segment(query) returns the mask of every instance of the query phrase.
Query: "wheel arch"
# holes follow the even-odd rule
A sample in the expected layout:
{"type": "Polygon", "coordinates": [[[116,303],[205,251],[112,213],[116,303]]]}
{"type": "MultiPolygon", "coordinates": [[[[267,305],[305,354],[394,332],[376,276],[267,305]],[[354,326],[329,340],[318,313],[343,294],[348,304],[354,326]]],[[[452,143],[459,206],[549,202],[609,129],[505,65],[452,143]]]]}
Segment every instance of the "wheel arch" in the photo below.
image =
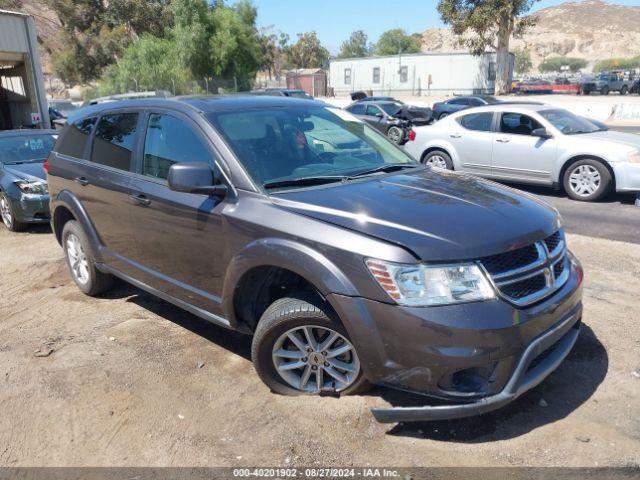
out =
{"type": "Polygon", "coordinates": [[[457,157],[452,153],[452,149],[445,146],[439,145],[431,145],[424,150],[420,157],[420,163],[424,162],[426,156],[430,153],[435,151],[439,151],[443,152],[448,155],[451,159],[454,165],[454,169],[456,169],[456,165],[457,157]]]}
{"type": "Polygon", "coordinates": [[[564,177],[567,170],[575,163],[580,160],[592,160],[596,161],[601,164],[608,170],[610,174],[612,179],[612,183],[611,187],[614,192],[616,188],[616,180],[615,173],[613,169],[609,163],[604,159],[596,155],[588,154],[578,154],[570,157],[563,163],[559,173],[558,180],[558,184],[564,188],[564,177]]]}
{"type": "Polygon", "coordinates": [[[81,225],[88,238],[97,261],[100,260],[100,247],[101,243],[98,235],[86,211],[83,207],[78,198],[71,192],[67,190],[63,190],[58,195],[52,205],[52,225],[55,236],[60,245],[62,242],[62,232],[65,224],[70,220],[75,220],[81,225]]]}

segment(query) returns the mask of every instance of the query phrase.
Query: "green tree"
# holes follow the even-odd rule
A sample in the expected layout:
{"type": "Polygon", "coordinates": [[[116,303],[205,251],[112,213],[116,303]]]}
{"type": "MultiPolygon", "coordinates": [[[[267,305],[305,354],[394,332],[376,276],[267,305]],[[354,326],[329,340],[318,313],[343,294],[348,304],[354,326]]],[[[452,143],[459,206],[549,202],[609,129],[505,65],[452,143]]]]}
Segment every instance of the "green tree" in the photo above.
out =
{"type": "Polygon", "coordinates": [[[289,64],[294,68],[320,68],[327,62],[330,56],[329,52],[320,42],[315,31],[311,31],[297,35],[298,38],[295,44],[286,47],[286,50],[289,64]]]}
{"type": "Polygon", "coordinates": [[[544,60],[539,66],[539,71],[546,73],[562,71],[562,66],[568,66],[571,72],[576,72],[586,67],[588,63],[585,59],[570,57],[551,57],[544,60]]]}
{"type": "Polygon", "coordinates": [[[460,44],[466,46],[475,55],[480,55],[489,49],[495,50],[497,57],[496,94],[504,94],[510,92],[509,71],[510,62],[509,55],[509,44],[512,37],[519,38],[534,22],[533,16],[523,17],[537,0],[439,0],[438,10],[444,23],[452,26],[454,34],[458,36],[460,44]]]}
{"type": "Polygon", "coordinates": [[[386,31],[381,35],[375,47],[375,53],[378,55],[392,55],[408,53],[419,53],[421,50],[421,36],[417,34],[408,35],[403,29],[398,28],[386,31]]]}
{"type": "Polygon", "coordinates": [[[343,42],[341,45],[340,51],[338,55],[339,58],[357,58],[369,56],[372,50],[372,46],[368,42],[368,38],[365,32],[360,30],[351,33],[349,39],[343,42]]]}
{"type": "Polygon", "coordinates": [[[519,74],[527,74],[531,70],[533,65],[529,51],[520,48],[516,48],[513,52],[515,56],[515,61],[514,70],[519,74]]]}
{"type": "Polygon", "coordinates": [[[623,70],[627,70],[634,69],[640,67],[640,54],[639,56],[624,58],[611,58],[602,60],[596,63],[594,67],[594,71],[597,72],[613,70],[619,69],[623,70]]]}

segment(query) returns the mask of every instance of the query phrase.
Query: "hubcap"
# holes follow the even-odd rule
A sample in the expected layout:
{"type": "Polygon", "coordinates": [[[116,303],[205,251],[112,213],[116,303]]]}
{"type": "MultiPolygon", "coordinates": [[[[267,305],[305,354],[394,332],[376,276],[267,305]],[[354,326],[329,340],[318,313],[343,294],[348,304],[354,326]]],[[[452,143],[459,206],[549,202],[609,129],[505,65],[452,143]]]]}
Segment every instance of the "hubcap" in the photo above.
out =
{"type": "Polygon", "coordinates": [[[397,143],[399,142],[401,133],[400,133],[399,129],[391,128],[388,133],[388,137],[395,143],[397,143]]]}
{"type": "Polygon", "coordinates": [[[10,207],[8,201],[7,197],[2,196],[0,199],[0,213],[2,217],[3,222],[7,228],[11,228],[12,222],[12,216],[10,207]]]}
{"type": "Polygon", "coordinates": [[[597,169],[590,165],[580,165],[571,171],[569,179],[570,189],[577,195],[583,197],[591,195],[597,191],[601,183],[601,177],[597,169]]]}
{"type": "Polygon", "coordinates": [[[430,157],[429,157],[425,163],[430,166],[436,168],[446,169],[447,168],[447,164],[444,158],[440,155],[434,155],[430,157]]]}
{"type": "Polygon", "coordinates": [[[66,249],[72,273],[77,281],[85,285],[89,279],[89,269],[87,257],[80,241],[77,236],[73,234],[69,234],[66,243],[67,248],[66,249]]]}
{"type": "Polygon", "coordinates": [[[317,326],[304,326],[291,329],[280,336],[274,345],[272,355],[274,365],[281,378],[294,388],[307,393],[317,393],[324,389],[339,391],[344,390],[354,383],[360,371],[360,364],[354,347],[343,335],[329,328],[317,326]]]}

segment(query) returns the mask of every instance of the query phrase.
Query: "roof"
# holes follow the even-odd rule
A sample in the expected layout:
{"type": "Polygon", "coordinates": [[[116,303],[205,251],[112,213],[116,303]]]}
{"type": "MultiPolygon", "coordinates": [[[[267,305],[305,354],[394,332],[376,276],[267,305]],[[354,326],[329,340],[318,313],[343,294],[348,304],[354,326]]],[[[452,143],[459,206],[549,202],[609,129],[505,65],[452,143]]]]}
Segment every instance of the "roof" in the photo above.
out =
{"type": "Polygon", "coordinates": [[[520,112],[537,112],[547,110],[560,108],[547,104],[539,103],[537,104],[529,103],[505,102],[494,104],[484,105],[462,110],[455,113],[468,113],[472,111],[484,110],[497,111],[501,112],[505,111],[520,112]]]}
{"type": "MultiPolygon", "coordinates": [[[[407,57],[418,57],[441,56],[476,56],[468,52],[427,52],[425,53],[402,53],[400,56],[404,58],[407,57]]],[[[364,57],[335,58],[330,58],[329,63],[349,61],[351,62],[364,60],[379,59],[398,58],[399,55],[387,55],[381,56],[375,55],[364,57]]],[[[480,55],[495,55],[495,52],[487,51],[480,55]]],[[[515,55],[511,51],[510,55],[515,55]]]]}
{"type": "Polygon", "coordinates": [[[47,135],[45,134],[54,135],[61,133],[57,130],[49,129],[15,129],[13,130],[8,130],[0,131],[0,138],[20,136],[40,135],[47,135]]]}
{"type": "Polygon", "coordinates": [[[233,95],[186,96],[167,98],[153,98],[115,101],[87,106],[74,111],[69,114],[68,121],[72,122],[79,118],[83,118],[92,114],[98,114],[103,111],[124,108],[142,108],[165,107],[181,110],[189,109],[207,113],[209,112],[279,107],[298,105],[325,105],[324,103],[316,100],[276,96],[242,94],[233,95]]]}

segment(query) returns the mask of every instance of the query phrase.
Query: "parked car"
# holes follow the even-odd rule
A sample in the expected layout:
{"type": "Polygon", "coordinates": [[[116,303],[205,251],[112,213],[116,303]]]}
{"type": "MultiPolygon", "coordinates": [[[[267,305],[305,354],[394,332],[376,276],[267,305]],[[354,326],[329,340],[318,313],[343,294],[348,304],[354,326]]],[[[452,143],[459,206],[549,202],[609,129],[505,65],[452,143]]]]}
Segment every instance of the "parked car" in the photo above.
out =
{"type": "Polygon", "coordinates": [[[435,120],[440,120],[455,112],[466,109],[478,106],[495,104],[500,102],[500,100],[493,96],[485,95],[479,96],[457,96],[442,102],[436,102],[433,106],[433,116],[435,120]]]}
{"type": "Polygon", "coordinates": [[[280,96],[296,98],[309,99],[313,99],[313,97],[303,90],[299,89],[273,88],[267,88],[265,89],[255,90],[250,93],[257,95],[280,96]]]}
{"type": "Polygon", "coordinates": [[[282,394],[349,394],[363,390],[369,382],[449,399],[450,405],[374,409],[379,421],[430,420],[468,416],[502,407],[542,381],[569,353],[580,330],[582,268],[568,249],[557,212],[543,201],[480,179],[434,170],[420,164],[350,113],[320,102],[258,96],[137,101],[98,105],[72,116],[48,161],[54,231],[79,290],[93,296],[108,290],[115,275],[214,324],[252,335],[252,359],[259,376],[273,391],[282,394]]]}
{"type": "Polygon", "coordinates": [[[28,223],[45,223],[50,220],[48,191],[43,165],[53,146],[57,137],[56,132],[52,130],[12,130],[0,132],[0,213],[4,226],[11,231],[18,231],[24,228],[28,223]]]}
{"type": "Polygon", "coordinates": [[[640,94],[640,78],[639,78],[634,81],[630,90],[630,92],[636,94],[640,94]]]}
{"type": "Polygon", "coordinates": [[[48,101],[49,108],[54,110],[65,118],[69,115],[69,113],[79,108],[75,103],[69,100],[64,100],[54,99],[48,101]]]}
{"type": "Polygon", "coordinates": [[[597,77],[584,80],[581,84],[581,93],[587,95],[593,92],[598,92],[603,95],[608,95],[611,91],[616,91],[623,95],[628,94],[632,89],[633,83],[633,79],[624,76],[615,72],[600,73],[597,77]]]}
{"type": "Polygon", "coordinates": [[[427,128],[415,127],[416,140],[405,146],[407,152],[424,163],[442,168],[466,172],[497,180],[563,187],[571,198],[584,201],[597,201],[613,189],[619,192],[640,192],[640,137],[632,134],[610,131],[599,122],[577,116],[566,110],[547,105],[525,104],[498,104],[460,112],[427,128]]]}
{"type": "Polygon", "coordinates": [[[358,100],[344,108],[349,112],[367,123],[383,134],[387,136],[390,140],[398,145],[404,144],[409,138],[410,128],[415,125],[426,125],[432,122],[431,109],[418,107],[411,107],[397,100],[385,101],[358,100]]]}

